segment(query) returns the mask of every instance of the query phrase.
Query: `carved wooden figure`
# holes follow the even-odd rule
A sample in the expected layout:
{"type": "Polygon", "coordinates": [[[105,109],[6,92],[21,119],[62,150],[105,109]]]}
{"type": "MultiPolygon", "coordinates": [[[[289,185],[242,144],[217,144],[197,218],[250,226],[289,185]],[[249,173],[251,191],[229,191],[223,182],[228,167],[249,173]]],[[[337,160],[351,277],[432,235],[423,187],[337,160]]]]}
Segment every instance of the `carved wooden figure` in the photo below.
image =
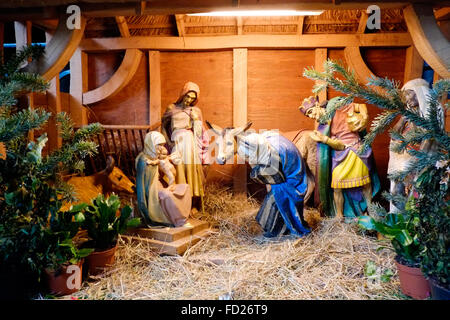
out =
{"type": "MultiPolygon", "coordinates": [[[[305,132],[312,140],[316,141],[316,162],[315,171],[317,193],[324,211],[329,215],[335,215],[341,219],[345,217],[351,218],[363,214],[371,200],[373,195],[379,191],[379,180],[374,169],[373,156],[370,148],[362,154],[357,153],[362,141],[360,133],[365,129],[368,120],[367,107],[363,104],[351,103],[335,112],[331,121],[319,125],[317,130],[305,132]],[[330,189],[333,188],[332,199],[330,189]]],[[[316,97],[310,97],[305,99],[299,109],[303,114],[318,121],[325,113],[327,102],[320,104],[316,97]]]]}
{"type": "Polygon", "coordinates": [[[190,213],[192,200],[189,184],[176,184],[175,169],[171,162],[175,163],[179,163],[179,159],[176,152],[167,157],[167,151],[165,147],[166,140],[162,134],[156,131],[152,131],[146,134],[144,142],[144,150],[136,157],[136,183],[138,207],[145,222],[149,225],[153,225],[158,224],[162,225],[179,227],[185,224],[190,213]],[[164,174],[161,178],[166,178],[167,184],[160,178],[159,171],[164,174]]]}
{"type": "Polygon", "coordinates": [[[245,131],[251,126],[251,122],[244,127],[222,129],[216,125],[206,122],[216,135],[216,143],[218,147],[217,162],[223,164],[237,153],[242,158],[246,160],[252,168],[250,177],[259,183],[266,184],[268,193],[257,215],[256,219],[264,230],[264,237],[273,237],[288,234],[296,236],[302,236],[311,232],[303,216],[303,204],[310,196],[314,187],[314,182],[309,176],[304,162],[298,150],[292,142],[275,131],[267,131],[261,134],[254,133],[246,134],[245,131]]]}
{"type": "MultiPolygon", "coordinates": [[[[429,83],[423,79],[419,78],[408,81],[402,88],[406,99],[406,107],[423,117],[428,116],[428,108],[427,97],[430,94],[429,83]]],[[[414,158],[406,151],[399,153],[390,150],[389,155],[388,170],[388,174],[392,174],[396,172],[407,170],[408,164],[414,158]]],[[[413,176],[409,176],[404,181],[399,181],[390,178],[390,190],[391,194],[407,195],[409,192],[411,187],[413,176]]],[[[409,131],[417,129],[414,124],[401,117],[395,125],[394,124],[393,130],[398,132],[402,135],[406,135],[409,131]]],[[[429,152],[433,150],[434,145],[428,140],[420,144],[411,147],[418,149],[425,150],[429,152]]],[[[441,127],[444,127],[444,112],[442,106],[438,105],[438,116],[441,127]]],[[[391,201],[390,206],[390,211],[395,212],[402,208],[398,208],[391,201]]],[[[390,147],[391,147],[400,142],[391,138],[390,147]]]]}
{"type": "Polygon", "coordinates": [[[118,193],[122,192],[130,194],[134,194],[134,185],[120,169],[115,166],[115,161],[112,156],[108,156],[107,161],[107,165],[105,169],[93,175],[81,177],[72,177],[66,182],[75,188],[75,195],[78,199],[78,201],[73,203],[65,203],[61,210],[64,211],[69,210],[71,205],[81,203],[88,203],[99,194],[103,194],[108,195],[114,192],[118,193]]]}

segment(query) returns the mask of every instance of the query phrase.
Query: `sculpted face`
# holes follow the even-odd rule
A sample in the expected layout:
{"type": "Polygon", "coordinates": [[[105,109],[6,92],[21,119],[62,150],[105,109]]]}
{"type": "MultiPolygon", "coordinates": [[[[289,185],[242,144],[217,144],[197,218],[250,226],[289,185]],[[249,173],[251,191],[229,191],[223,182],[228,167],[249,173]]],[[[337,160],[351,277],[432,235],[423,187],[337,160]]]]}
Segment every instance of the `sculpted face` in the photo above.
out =
{"type": "Polygon", "coordinates": [[[407,106],[407,107],[411,109],[416,109],[419,105],[419,101],[418,103],[417,97],[414,91],[412,90],[407,90],[405,91],[405,95],[407,106]]]}
{"type": "Polygon", "coordinates": [[[192,103],[196,100],[197,96],[196,92],[190,91],[183,97],[183,101],[182,102],[184,106],[188,106],[192,105],[192,103]]]}
{"type": "Polygon", "coordinates": [[[319,106],[315,106],[307,110],[306,114],[305,115],[313,119],[317,120],[325,113],[325,109],[319,106]]]}

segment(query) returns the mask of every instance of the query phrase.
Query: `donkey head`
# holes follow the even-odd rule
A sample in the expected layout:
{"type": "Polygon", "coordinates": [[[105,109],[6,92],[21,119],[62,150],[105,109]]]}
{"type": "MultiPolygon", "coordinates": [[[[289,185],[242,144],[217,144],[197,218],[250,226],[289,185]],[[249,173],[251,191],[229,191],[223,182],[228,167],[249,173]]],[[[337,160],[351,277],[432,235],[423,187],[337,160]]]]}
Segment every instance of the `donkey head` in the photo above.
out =
{"type": "Polygon", "coordinates": [[[245,126],[235,127],[229,127],[222,129],[222,128],[207,121],[206,122],[207,126],[215,133],[215,142],[218,148],[216,158],[217,163],[222,165],[226,163],[227,160],[233,157],[236,152],[236,137],[240,135],[251,127],[252,123],[248,122],[245,126]]]}

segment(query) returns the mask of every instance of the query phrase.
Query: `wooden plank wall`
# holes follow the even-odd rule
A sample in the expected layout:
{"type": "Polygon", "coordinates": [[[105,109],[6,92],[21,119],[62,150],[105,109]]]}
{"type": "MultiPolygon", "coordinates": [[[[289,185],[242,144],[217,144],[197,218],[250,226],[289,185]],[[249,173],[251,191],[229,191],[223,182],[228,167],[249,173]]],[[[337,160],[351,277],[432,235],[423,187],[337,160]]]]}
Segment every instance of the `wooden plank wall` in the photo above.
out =
{"type": "Polygon", "coordinates": [[[223,127],[231,126],[233,121],[232,111],[233,107],[233,53],[231,49],[226,51],[206,52],[161,52],[161,111],[163,114],[168,105],[176,101],[183,86],[187,81],[191,81],[199,85],[200,89],[200,97],[197,105],[202,111],[204,119],[223,127]]]}
{"type": "Polygon", "coordinates": [[[305,67],[313,66],[315,61],[314,50],[249,50],[248,55],[248,119],[253,122],[253,129],[270,129],[277,128],[283,131],[290,131],[302,128],[314,129],[314,121],[306,117],[302,116],[298,109],[303,99],[311,95],[311,91],[313,87],[313,82],[301,76],[305,67]]]}
{"type": "MultiPolygon", "coordinates": [[[[247,88],[248,120],[253,122],[253,129],[278,129],[283,132],[298,130],[303,128],[314,129],[314,122],[300,113],[298,107],[303,99],[311,95],[313,82],[302,76],[304,68],[315,64],[315,49],[305,50],[247,50],[248,84],[247,88]]],[[[169,104],[177,100],[180,90],[186,81],[193,81],[200,86],[200,97],[198,107],[202,110],[204,118],[223,127],[233,125],[233,50],[222,50],[207,52],[160,52],[161,114],[169,104]]],[[[99,121],[105,124],[122,124],[127,125],[148,124],[149,89],[148,80],[148,56],[147,53],[131,83],[115,96],[90,106],[97,119],[90,117],[90,121],[99,121]]],[[[403,82],[406,49],[364,49],[361,53],[369,68],[378,76],[393,78],[403,82]]],[[[106,53],[89,59],[89,89],[102,84],[114,71],[120,61],[119,53],[106,53]]],[[[374,145],[375,160],[384,187],[389,186],[386,178],[389,138],[387,133],[376,139],[374,145]]],[[[208,180],[221,180],[231,183],[235,166],[213,166],[209,169],[208,180]]],[[[328,49],[328,58],[345,61],[344,49],[328,49]]],[[[369,114],[372,119],[380,112],[375,106],[368,105],[369,114]]],[[[328,99],[340,94],[330,88],[328,95],[328,99]]]]}
{"type": "MultiPolygon", "coordinates": [[[[88,116],[89,122],[99,122],[103,124],[114,125],[144,125],[148,124],[149,114],[148,115],[149,97],[148,57],[144,55],[141,60],[138,70],[132,80],[123,89],[113,96],[94,104],[89,105],[89,109],[88,116]]],[[[118,67],[121,60],[121,53],[108,53],[106,54],[95,54],[94,57],[89,57],[93,54],[89,54],[88,63],[90,67],[88,70],[89,75],[88,86],[89,90],[94,88],[106,82],[118,67]]]]}

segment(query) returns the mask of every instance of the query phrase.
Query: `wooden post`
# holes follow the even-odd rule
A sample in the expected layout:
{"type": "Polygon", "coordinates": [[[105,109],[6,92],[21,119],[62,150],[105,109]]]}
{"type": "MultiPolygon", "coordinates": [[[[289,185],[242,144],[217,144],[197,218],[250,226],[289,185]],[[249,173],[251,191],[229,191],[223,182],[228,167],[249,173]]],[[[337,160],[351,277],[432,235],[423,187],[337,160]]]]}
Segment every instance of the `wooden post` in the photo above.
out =
{"type": "MultiPolygon", "coordinates": [[[[323,72],[324,70],[323,66],[324,64],[327,59],[327,48],[319,48],[315,49],[315,69],[318,71],[323,72]]],[[[327,94],[328,89],[325,89],[318,94],[319,100],[321,102],[327,100],[328,95],[327,94]]],[[[321,82],[316,82],[319,83],[321,82]]]]}
{"type": "Polygon", "coordinates": [[[56,118],[57,114],[61,112],[61,106],[60,83],[59,76],[57,76],[51,80],[49,89],[47,91],[47,99],[48,109],[52,114],[49,120],[48,125],[48,131],[49,145],[50,151],[62,147],[62,139],[57,125],[56,118]]]}
{"type": "MultiPolygon", "coordinates": [[[[247,122],[247,53],[247,49],[233,49],[233,126],[235,127],[245,125],[247,122]]],[[[233,175],[234,192],[247,192],[247,169],[246,164],[238,164],[233,175]]]]}
{"type": "Polygon", "coordinates": [[[79,49],[77,49],[72,57],[71,56],[70,63],[71,76],[70,87],[70,114],[76,126],[80,126],[88,124],[86,108],[82,105],[83,93],[87,91],[88,83],[87,75],[88,77],[87,68],[87,54],[79,49]]]}
{"type": "Polygon", "coordinates": [[[236,17],[237,35],[242,35],[243,33],[243,18],[241,16],[237,16],[239,17],[236,17]]]}
{"type": "Polygon", "coordinates": [[[405,69],[404,74],[404,84],[413,79],[419,78],[423,77],[422,76],[424,61],[422,57],[421,57],[419,53],[414,46],[413,44],[412,46],[408,47],[406,51],[405,69]]]}
{"type": "Polygon", "coordinates": [[[184,37],[185,35],[184,19],[184,15],[177,14],[175,15],[177,30],[179,38],[180,37],[184,37]]]}
{"type": "Polygon", "coordinates": [[[150,93],[149,102],[149,124],[152,125],[156,123],[161,121],[161,87],[160,64],[160,51],[149,51],[149,95],[150,93]]]}
{"type": "MultiPolygon", "coordinates": [[[[31,21],[26,21],[26,23],[15,21],[14,24],[16,43],[16,52],[21,50],[32,43],[31,34],[31,21]]],[[[34,107],[34,94],[32,93],[27,94],[28,101],[28,105],[32,110],[34,107]]],[[[30,141],[34,140],[34,130],[29,130],[28,137],[30,141]]],[[[25,67],[30,60],[28,62],[24,62],[19,68],[25,67]]]]}
{"type": "Polygon", "coordinates": [[[306,17],[302,16],[299,16],[297,26],[297,35],[301,35],[303,34],[304,18],[306,17]]]}
{"type": "Polygon", "coordinates": [[[4,59],[4,27],[4,23],[2,22],[0,22],[0,60],[1,58],[0,63],[3,63],[4,59]]]}

